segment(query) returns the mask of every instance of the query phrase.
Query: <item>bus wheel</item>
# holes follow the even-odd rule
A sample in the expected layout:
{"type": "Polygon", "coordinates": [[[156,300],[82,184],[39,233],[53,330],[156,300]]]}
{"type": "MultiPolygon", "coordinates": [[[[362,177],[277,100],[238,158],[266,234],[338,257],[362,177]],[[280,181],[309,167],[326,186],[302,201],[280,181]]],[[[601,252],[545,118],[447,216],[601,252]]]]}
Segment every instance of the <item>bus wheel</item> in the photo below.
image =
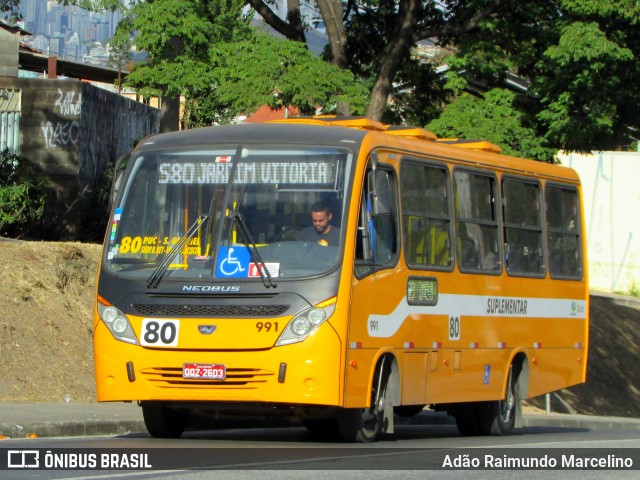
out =
{"type": "Polygon", "coordinates": [[[187,412],[168,408],[165,403],[155,402],[143,402],[142,407],[144,422],[149,434],[157,438],[179,438],[186,428],[189,416],[187,412]]]}
{"type": "Polygon", "coordinates": [[[487,435],[505,435],[511,432],[515,424],[518,403],[519,403],[517,383],[517,379],[514,379],[512,374],[513,366],[511,366],[509,372],[505,396],[503,400],[488,402],[485,404],[480,404],[478,410],[478,423],[482,434],[487,435]]]}
{"type": "Polygon", "coordinates": [[[387,399],[387,388],[391,367],[386,367],[383,359],[374,378],[371,397],[371,406],[368,408],[345,409],[341,410],[338,416],[338,426],[340,435],[342,439],[348,442],[367,443],[375,441],[383,429],[384,415],[387,399]]]}

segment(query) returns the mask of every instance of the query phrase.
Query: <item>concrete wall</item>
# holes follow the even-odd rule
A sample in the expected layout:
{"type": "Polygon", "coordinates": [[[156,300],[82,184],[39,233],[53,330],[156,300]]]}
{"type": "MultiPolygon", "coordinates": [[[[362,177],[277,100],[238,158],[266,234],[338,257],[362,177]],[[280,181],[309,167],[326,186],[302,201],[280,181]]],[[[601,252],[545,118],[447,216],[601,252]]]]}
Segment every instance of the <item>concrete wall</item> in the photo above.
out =
{"type": "Polygon", "coordinates": [[[20,88],[22,110],[20,131],[21,145],[20,154],[37,164],[50,183],[42,234],[43,238],[56,238],[85,239],[95,237],[95,233],[83,230],[95,221],[92,203],[107,167],[113,164],[119,156],[130,152],[135,143],[145,136],[158,131],[160,118],[158,110],[78,80],[58,80],[0,77],[0,87],[20,88]]]}
{"type": "Polygon", "coordinates": [[[583,186],[588,247],[590,288],[623,293],[628,293],[635,289],[640,289],[640,212],[640,184],[638,174],[640,170],[640,153],[630,152],[597,152],[590,155],[566,154],[560,156],[562,163],[575,169],[580,176],[583,186]]]}

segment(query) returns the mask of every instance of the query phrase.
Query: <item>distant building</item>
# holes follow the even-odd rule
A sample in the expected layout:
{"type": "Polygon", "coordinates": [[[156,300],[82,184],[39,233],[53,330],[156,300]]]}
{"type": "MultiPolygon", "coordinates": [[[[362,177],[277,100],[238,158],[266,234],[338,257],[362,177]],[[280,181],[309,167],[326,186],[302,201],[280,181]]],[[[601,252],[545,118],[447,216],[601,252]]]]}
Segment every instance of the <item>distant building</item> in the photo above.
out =
{"type": "Polygon", "coordinates": [[[65,46],[64,57],[65,59],[78,62],[78,61],[82,61],[83,49],[82,45],[80,44],[80,40],[76,32],[74,32],[70,39],[65,42],[65,46]]]}
{"type": "Polygon", "coordinates": [[[48,40],[45,36],[41,35],[36,35],[31,42],[31,46],[36,49],[44,53],[49,53],[49,44],[48,40]]]}
{"type": "MultiPolygon", "coordinates": [[[[76,5],[66,5],[60,0],[20,0],[20,10],[24,23],[23,27],[33,34],[33,38],[28,40],[32,46],[46,53],[50,51],[50,46],[43,46],[41,41],[38,45],[33,43],[38,36],[43,36],[53,48],[51,52],[60,58],[77,61],[81,61],[86,52],[83,52],[83,44],[94,41],[106,43],[113,37],[116,28],[122,17],[122,12],[97,12],[89,11],[76,5]],[[75,36],[79,41],[78,45],[75,44],[75,36]],[[59,44],[59,38],[63,38],[63,43],[59,44]]],[[[92,58],[91,63],[97,63],[96,58],[92,58]]]]}
{"type": "Polygon", "coordinates": [[[421,62],[429,62],[437,59],[441,55],[442,51],[441,47],[437,45],[434,39],[425,39],[417,42],[411,50],[411,54],[413,58],[421,62]]]}
{"type": "Polygon", "coordinates": [[[95,26],[91,26],[87,28],[86,27],[84,34],[84,41],[86,42],[90,41],[94,41],[94,42],[98,40],[97,33],[97,29],[95,26]]]}
{"type": "Polygon", "coordinates": [[[63,36],[58,36],[49,38],[49,42],[48,52],[50,55],[54,55],[58,57],[63,57],[65,50],[65,44],[63,36]]]}
{"type": "Polygon", "coordinates": [[[247,117],[243,122],[249,123],[283,119],[300,115],[299,110],[295,107],[282,108],[273,110],[269,107],[265,105],[260,107],[257,111],[247,117]]]}

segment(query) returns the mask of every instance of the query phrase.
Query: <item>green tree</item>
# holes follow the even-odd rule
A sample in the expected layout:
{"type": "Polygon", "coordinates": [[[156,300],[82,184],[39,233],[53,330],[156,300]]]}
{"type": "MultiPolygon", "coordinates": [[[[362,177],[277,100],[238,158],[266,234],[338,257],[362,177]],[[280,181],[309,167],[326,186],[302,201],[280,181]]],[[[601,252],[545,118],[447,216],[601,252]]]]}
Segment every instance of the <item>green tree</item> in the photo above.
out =
{"type": "Polygon", "coordinates": [[[450,82],[458,86],[482,83],[486,89],[504,85],[506,71],[514,72],[530,82],[528,90],[519,94],[514,103],[529,124],[554,147],[569,150],[613,149],[630,141],[640,125],[640,96],[634,86],[640,82],[640,63],[637,58],[640,53],[640,4],[634,0],[607,1],[603,0],[558,0],[560,1],[504,2],[499,15],[487,19],[468,35],[450,40],[457,53],[450,61],[450,82]]]}
{"type": "MultiPolygon", "coordinates": [[[[325,23],[328,40],[328,59],[341,69],[355,68],[355,64],[369,63],[365,69],[368,75],[361,80],[370,86],[365,116],[380,120],[386,112],[389,96],[400,98],[407,88],[397,89],[398,84],[406,84],[406,80],[413,77],[407,72],[417,74],[414,79],[424,78],[424,73],[411,64],[411,49],[418,40],[439,35],[461,34],[477,27],[479,22],[493,13],[506,0],[430,1],[406,0],[351,0],[345,3],[340,0],[315,0],[325,23]],[[406,74],[396,83],[396,79],[401,72],[406,74]],[[363,26],[360,30],[352,27],[357,24],[363,26]],[[373,54],[368,59],[366,51],[373,54]]],[[[304,44],[306,26],[301,15],[300,0],[287,0],[287,18],[281,19],[274,10],[275,3],[269,0],[211,0],[172,2],[179,5],[169,8],[163,5],[165,0],[135,2],[130,10],[136,17],[132,24],[141,34],[146,31],[157,36],[156,48],[161,43],[166,44],[171,33],[176,33],[174,28],[168,30],[162,27],[179,17],[166,18],[162,15],[186,15],[177,37],[188,42],[178,42],[173,49],[155,51],[163,55],[173,55],[193,43],[197,45],[199,37],[206,36],[216,43],[227,41],[218,26],[234,31],[238,24],[230,21],[231,16],[240,14],[237,7],[248,5],[257,11],[269,26],[286,38],[304,44]],[[199,11],[204,24],[209,23],[210,29],[196,31],[191,28],[196,24],[189,17],[189,11],[199,11]],[[221,14],[221,18],[209,14],[216,11],[221,14]]],[[[148,50],[154,70],[151,81],[173,76],[175,70],[155,57],[148,44],[148,50]]],[[[122,0],[66,0],[86,6],[115,8],[122,5],[122,0]]],[[[357,100],[336,104],[340,114],[357,113],[361,101],[357,100]]],[[[136,39],[136,43],[143,48],[144,41],[136,39]]]]}
{"type": "Polygon", "coordinates": [[[40,219],[44,211],[45,195],[43,187],[44,182],[29,160],[6,149],[0,152],[0,235],[18,237],[28,233],[37,231],[40,219]]]}
{"type": "Polygon", "coordinates": [[[118,88],[118,93],[120,93],[122,89],[123,79],[122,72],[129,71],[132,67],[132,56],[131,51],[132,43],[130,38],[122,36],[116,39],[112,39],[110,46],[110,52],[107,66],[118,71],[118,77],[116,81],[116,84],[118,88]]]}
{"type": "MultiPolygon", "coordinates": [[[[420,40],[436,37],[445,39],[452,36],[462,35],[476,28],[480,22],[495,13],[506,0],[431,0],[350,0],[344,4],[342,0],[316,0],[327,30],[329,59],[340,68],[365,68],[370,77],[371,87],[367,109],[365,115],[370,118],[378,120],[382,119],[389,104],[389,97],[395,95],[394,83],[402,69],[411,70],[406,64],[415,60],[411,60],[411,48],[420,40]]],[[[246,0],[272,28],[288,38],[299,41],[304,37],[303,26],[298,21],[300,6],[299,0],[287,0],[287,18],[283,20],[276,16],[271,9],[269,0],[246,0]]]]}
{"type": "MultiPolygon", "coordinates": [[[[328,38],[327,57],[335,66],[353,71],[361,85],[370,86],[365,115],[371,118],[428,124],[445,104],[465,90],[482,95],[494,88],[504,88],[508,71],[529,82],[527,90],[518,90],[511,104],[522,124],[544,138],[548,147],[578,150],[614,148],[635,136],[639,127],[640,93],[633,87],[640,82],[640,27],[640,3],[634,0],[529,0],[351,0],[315,0],[325,23],[328,38]],[[448,90],[444,89],[433,64],[426,64],[411,54],[416,42],[431,38],[451,52],[446,77],[448,90]]],[[[194,122],[208,122],[212,117],[228,118],[239,101],[229,98],[225,103],[217,92],[225,80],[217,75],[232,64],[214,54],[220,44],[254,41],[244,6],[251,5],[272,29],[294,42],[305,43],[305,22],[301,14],[300,0],[287,0],[286,18],[277,17],[272,0],[188,0],[177,2],[150,0],[133,3],[136,18],[130,27],[140,33],[136,42],[150,54],[149,63],[131,74],[132,85],[157,91],[163,87],[186,95],[194,122]]],[[[341,101],[335,104],[341,113],[359,112],[360,101],[341,101]]],[[[121,0],[76,0],[114,8],[121,0]]],[[[283,82],[271,82],[282,99],[288,98],[278,88],[283,82]]],[[[337,92],[329,92],[327,104],[335,100],[337,92]]],[[[233,68],[247,68],[247,63],[238,61],[233,68]]],[[[234,78],[246,78],[241,69],[234,78]]],[[[293,92],[291,98],[303,99],[293,92]]]]}
{"type": "Polygon", "coordinates": [[[362,115],[366,106],[367,86],[356,80],[350,71],[341,69],[315,57],[301,43],[279,39],[269,34],[256,31],[251,38],[236,42],[220,44],[217,48],[216,57],[221,59],[215,73],[217,78],[222,79],[218,87],[219,98],[233,107],[237,111],[251,111],[261,105],[267,105],[273,109],[295,106],[304,114],[314,114],[319,105],[323,107],[325,113],[329,113],[341,102],[349,102],[354,113],[362,115]]]}
{"type": "MultiPolygon", "coordinates": [[[[634,87],[640,79],[640,63],[636,60],[640,51],[640,4],[635,0],[533,0],[526,2],[518,0],[441,0],[435,1],[397,0],[316,0],[328,31],[330,57],[337,66],[348,66],[357,74],[366,76],[373,82],[366,115],[375,119],[388,118],[389,99],[409,90],[405,85],[418,77],[402,73],[418,71],[411,67],[411,48],[419,39],[436,38],[440,45],[452,49],[450,76],[467,85],[483,85],[483,91],[504,86],[507,72],[512,72],[529,81],[529,91],[519,92],[513,103],[527,127],[533,129],[553,147],[574,150],[613,148],[628,141],[638,129],[640,95],[634,87]]],[[[298,23],[276,18],[269,14],[269,3],[262,0],[248,0],[270,25],[288,38],[300,38],[298,23]]],[[[438,100],[438,83],[428,83],[429,87],[435,87],[431,100],[438,100]]],[[[288,0],[289,13],[296,8],[297,0],[288,0]]],[[[413,82],[413,92],[421,91],[422,84],[413,82]]],[[[428,113],[423,118],[426,122],[434,110],[421,108],[428,113]]],[[[396,104],[391,103],[395,118],[399,117],[396,104]]]]}
{"type": "MultiPolygon", "coordinates": [[[[0,0],[0,14],[6,14],[5,15],[8,20],[19,20],[21,17],[19,10],[20,0],[0,0]]],[[[2,15],[0,15],[1,19],[2,15]]]]}
{"type": "Polygon", "coordinates": [[[441,116],[428,124],[426,128],[440,137],[447,138],[482,139],[496,144],[501,147],[503,154],[530,158],[551,163],[555,161],[556,149],[550,148],[544,138],[539,136],[534,128],[528,127],[522,113],[513,105],[517,95],[510,90],[496,88],[491,90],[481,97],[466,93],[459,96],[445,109],[441,116]]]}
{"type": "Polygon", "coordinates": [[[164,91],[185,97],[185,125],[190,126],[227,122],[241,111],[252,111],[264,103],[275,108],[283,105],[296,107],[309,113],[319,106],[331,111],[337,103],[349,97],[356,111],[363,113],[366,91],[348,70],[341,70],[310,54],[303,44],[261,33],[250,25],[251,12],[245,12],[245,0],[185,1],[157,0],[134,4],[126,21],[119,26],[117,41],[123,41],[136,31],[135,43],[138,48],[148,53],[148,60],[136,66],[127,78],[126,84],[138,89],[143,95],[158,95],[164,91]]]}

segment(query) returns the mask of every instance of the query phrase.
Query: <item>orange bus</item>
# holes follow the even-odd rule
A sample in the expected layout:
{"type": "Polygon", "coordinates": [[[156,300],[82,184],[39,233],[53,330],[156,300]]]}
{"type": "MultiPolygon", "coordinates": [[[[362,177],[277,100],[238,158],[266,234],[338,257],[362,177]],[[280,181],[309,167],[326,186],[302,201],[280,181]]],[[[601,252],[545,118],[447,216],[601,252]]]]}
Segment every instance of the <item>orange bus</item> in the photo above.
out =
{"type": "Polygon", "coordinates": [[[519,424],[521,400],[585,382],[588,344],[588,291],[581,188],[577,173],[565,167],[500,155],[491,143],[439,139],[423,129],[389,126],[363,118],[317,117],[189,130],[149,137],[134,150],[117,184],[98,280],[94,325],[95,369],[98,401],[138,401],[149,433],[156,437],[180,437],[194,413],[233,418],[255,415],[287,415],[301,420],[309,429],[332,429],[346,441],[367,442],[394,430],[394,415],[415,415],[426,407],[450,413],[464,435],[506,434],[519,424]]]}

